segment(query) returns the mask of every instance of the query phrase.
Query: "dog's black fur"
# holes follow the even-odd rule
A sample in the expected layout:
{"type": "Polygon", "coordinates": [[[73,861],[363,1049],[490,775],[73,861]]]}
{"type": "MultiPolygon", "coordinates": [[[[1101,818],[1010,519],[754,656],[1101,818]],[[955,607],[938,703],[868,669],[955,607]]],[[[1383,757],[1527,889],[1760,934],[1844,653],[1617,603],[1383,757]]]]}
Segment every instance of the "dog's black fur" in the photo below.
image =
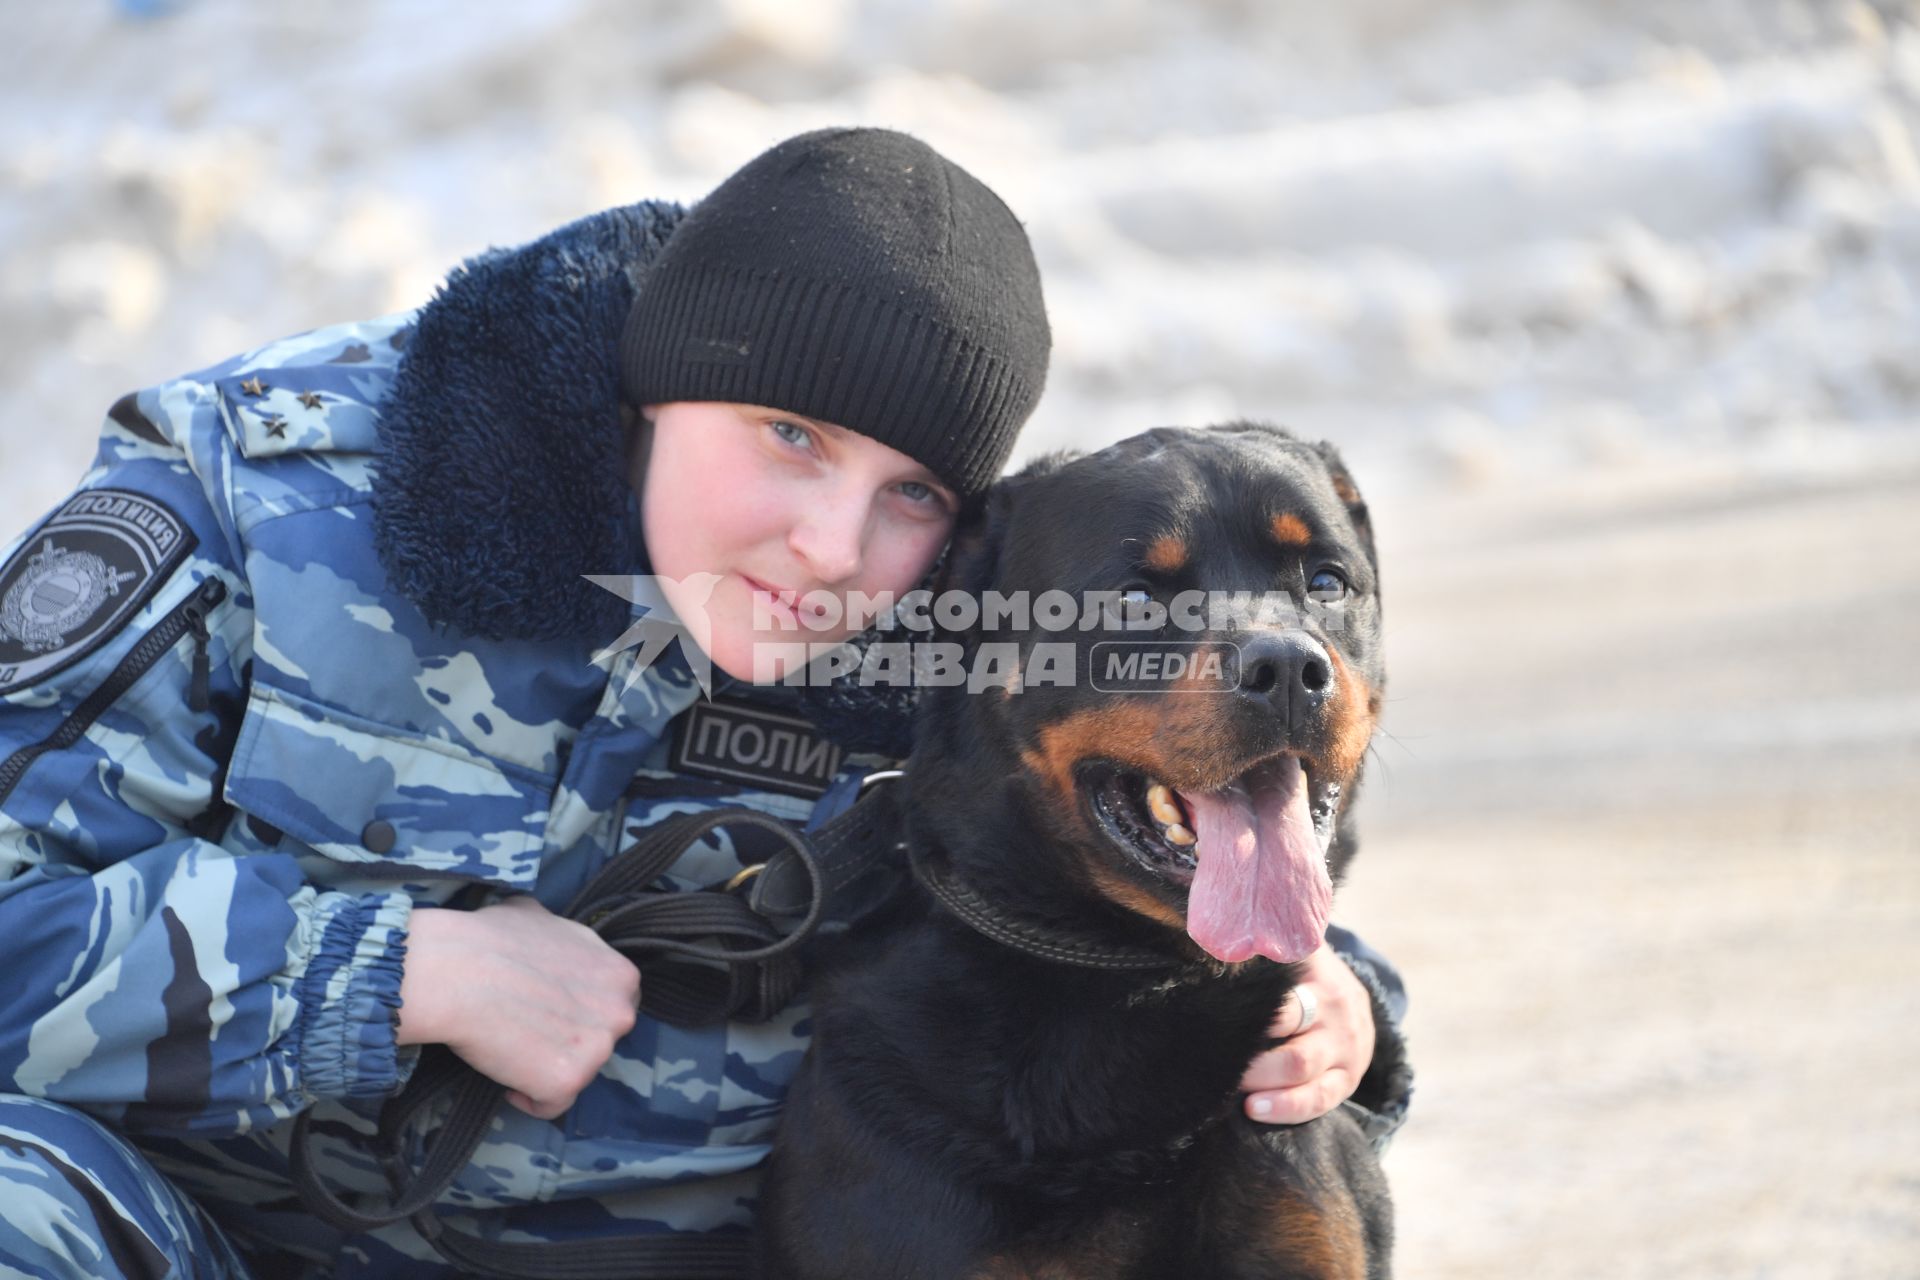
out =
{"type": "MultiPolygon", "coordinates": [[[[1148,973],[1093,970],[1036,959],[980,935],[911,884],[842,943],[816,976],[813,1048],[791,1095],[764,1189],[761,1269],[768,1280],[859,1277],[1350,1278],[1386,1276],[1392,1219],[1385,1182],[1359,1127],[1340,1110],[1301,1127],[1262,1126],[1243,1117],[1236,1084],[1267,1038],[1294,969],[1260,958],[1229,966],[1207,957],[1184,933],[1185,883],[1126,851],[1097,815],[1093,787],[1115,767],[1208,792],[1281,753],[1299,755],[1318,785],[1338,784],[1340,811],[1351,802],[1383,687],[1377,566],[1365,505],[1333,450],[1268,426],[1241,424],[1203,430],[1158,429],[1089,456],[1049,458],[1002,484],[979,521],[956,540],[950,585],[968,590],[1096,592],[1145,587],[1163,601],[1182,591],[1285,591],[1300,605],[1318,570],[1338,572],[1350,593],[1295,620],[1329,655],[1333,687],[1315,701],[1265,687],[1248,658],[1238,693],[1101,693],[1089,681],[1092,642],[1141,633],[968,633],[961,641],[1078,642],[1074,685],[1030,685],[1016,693],[928,690],[907,779],[908,836],[1004,910],[1093,938],[1164,951],[1178,966],[1148,973]]],[[[1242,645],[1272,631],[1242,629],[1195,636],[1210,646],[1242,645]]],[[[1355,850],[1344,821],[1328,854],[1336,880],[1355,850]]]]}

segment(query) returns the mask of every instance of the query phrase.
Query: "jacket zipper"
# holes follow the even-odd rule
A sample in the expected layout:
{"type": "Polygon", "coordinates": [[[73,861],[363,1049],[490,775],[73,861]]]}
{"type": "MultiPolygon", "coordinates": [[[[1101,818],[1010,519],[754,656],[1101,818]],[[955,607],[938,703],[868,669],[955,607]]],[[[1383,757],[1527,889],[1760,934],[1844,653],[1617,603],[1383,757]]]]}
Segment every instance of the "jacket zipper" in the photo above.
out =
{"type": "Polygon", "coordinates": [[[185,635],[193,635],[194,652],[188,702],[194,713],[204,712],[209,704],[210,670],[207,617],[228,595],[224,582],[209,578],[145,634],[105,679],[47,738],[17,750],[0,765],[0,802],[4,802],[31,763],[45,752],[69,748],[80,739],[91,725],[185,635]]]}

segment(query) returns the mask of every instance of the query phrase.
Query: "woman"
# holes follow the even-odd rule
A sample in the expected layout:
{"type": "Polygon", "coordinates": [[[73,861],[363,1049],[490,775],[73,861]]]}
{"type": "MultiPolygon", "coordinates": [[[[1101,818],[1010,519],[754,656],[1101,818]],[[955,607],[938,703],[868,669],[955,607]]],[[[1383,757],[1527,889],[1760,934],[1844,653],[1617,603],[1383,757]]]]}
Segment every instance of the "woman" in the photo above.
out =
{"type": "MultiPolygon", "coordinates": [[[[304,1212],[287,1181],[288,1118],[313,1107],[321,1178],[346,1193],[385,1190],[363,1146],[367,1117],[408,1078],[421,1044],[440,1042],[510,1091],[495,1129],[447,1202],[545,1240],[743,1225],[784,1088],[804,1048],[804,1008],[690,1032],[636,1015],[634,966],[554,910],[638,831],[671,814],[740,803],[798,822],[827,815],[897,739],[903,708],[876,699],[851,750],[818,736],[788,691],[750,686],[752,616],[809,591],[903,593],[931,569],[959,515],[997,475],[1044,382],[1049,338],[1033,257],[1020,226],[990,190],[917,140],[882,130],[835,130],[790,139],[745,166],[690,212],[656,202],[615,209],[469,263],[419,312],[291,338],[119,401],[82,488],[9,552],[0,587],[0,965],[12,977],[0,1021],[0,1262],[50,1274],[285,1274],[305,1264],[339,1276],[429,1274],[440,1259],[408,1224],[347,1236],[304,1212]],[[684,614],[694,574],[713,575],[702,651],[726,677],[723,703],[702,703],[684,653],[614,645],[637,612],[587,575],[654,574],[684,614]],[[694,716],[770,717],[818,776],[739,776],[686,749],[694,716]]],[[[1253,1065],[1248,1113],[1295,1122],[1340,1104],[1371,1060],[1375,1025],[1365,988],[1325,950],[1311,972],[1318,1024],[1253,1065]]],[[[725,880],[752,851],[716,840],[688,850],[668,878],[685,890],[725,880]]],[[[1276,1029],[1287,1035],[1309,1017],[1291,1001],[1276,1029]]]]}

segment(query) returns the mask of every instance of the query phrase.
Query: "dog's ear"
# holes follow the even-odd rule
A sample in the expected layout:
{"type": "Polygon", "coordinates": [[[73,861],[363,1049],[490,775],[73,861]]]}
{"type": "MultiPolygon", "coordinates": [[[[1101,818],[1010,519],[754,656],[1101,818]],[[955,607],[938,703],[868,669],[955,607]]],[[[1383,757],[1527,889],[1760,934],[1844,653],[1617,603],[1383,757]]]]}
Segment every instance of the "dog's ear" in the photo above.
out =
{"type": "Polygon", "coordinates": [[[962,513],[950,542],[945,568],[935,584],[935,594],[951,589],[980,595],[1001,580],[1001,560],[1007,533],[1022,492],[1035,481],[1053,473],[1080,454],[1072,451],[1061,451],[1041,456],[1015,474],[996,481],[982,500],[962,513]]]}
{"type": "Polygon", "coordinates": [[[1374,534],[1367,505],[1354,480],[1334,446],[1325,440],[1313,444],[1312,448],[1327,469],[1334,491],[1344,507],[1360,539],[1370,564],[1378,575],[1378,560],[1375,548],[1374,534]]]}
{"type": "Polygon", "coordinates": [[[997,481],[985,498],[962,513],[951,539],[943,571],[933,585],[936,596],[948,590],[978,591],[994,579],[998,566],[1003,533],[1011,512],[1012,496],[1009,490],[1010,480],[997,481]]]}

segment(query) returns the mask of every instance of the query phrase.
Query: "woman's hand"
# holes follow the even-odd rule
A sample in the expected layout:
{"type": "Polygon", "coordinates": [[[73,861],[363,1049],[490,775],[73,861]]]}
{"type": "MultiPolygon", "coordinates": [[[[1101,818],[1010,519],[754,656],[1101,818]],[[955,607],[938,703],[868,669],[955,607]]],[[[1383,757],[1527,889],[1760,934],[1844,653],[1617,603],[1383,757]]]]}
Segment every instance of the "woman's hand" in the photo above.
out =
{"type": "Polygon", "coordinates": [[[442,1043],[482,1074],[507,1087],[506,1101],[535,1116],[549,1120],[563,1114],[611,1055],[617,1042],[636,1022],[640,983],[638,968],[585,926],[556,916],[532,898],[523,896],[471,912],[420,907],[413,912],[401,989],[398,1044],[442,1043]]]}
{"type": "Polygon", "coordinates": [[[1330,946],[1324,944],[1305,963],[1307,967],[1295,991],[1308,989],[1318,1012],[1309,1028],[1301,1031],[1302,1001],[1293,993],[1284,1001],[1272,1026],[1272,1034],[1288,1042],[1255,1057],[1241,1083],[1246,1114],[1254,1120],[1278,1124],[1298,1124],[1324,1115],[1354,1093],[1372,1059],[1376,1034],[1367,990],[1330,946]]]}

